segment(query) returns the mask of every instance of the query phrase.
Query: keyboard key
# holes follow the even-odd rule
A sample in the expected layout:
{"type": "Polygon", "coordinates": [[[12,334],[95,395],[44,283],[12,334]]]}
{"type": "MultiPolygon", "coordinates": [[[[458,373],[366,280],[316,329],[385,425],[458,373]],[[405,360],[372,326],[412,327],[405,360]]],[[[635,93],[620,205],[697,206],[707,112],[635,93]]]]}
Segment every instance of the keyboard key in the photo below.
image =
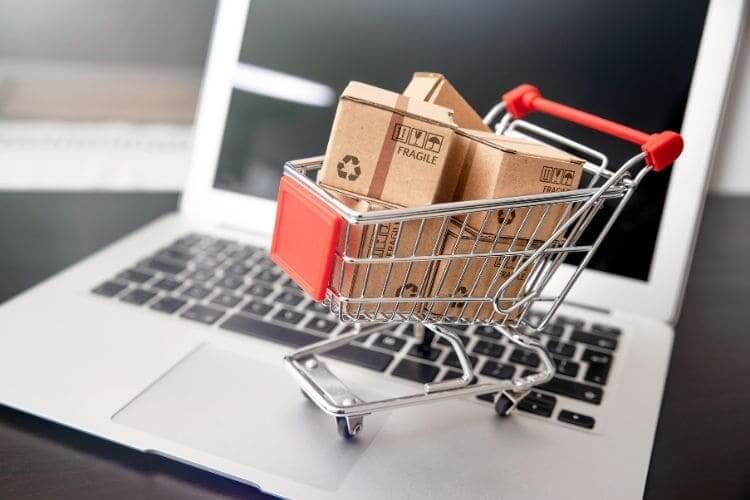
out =
{"type": "Polygon", "coordinates": [[[148,291],[141,289],[132,289],[119,298],[125,302],[138,305],[142,305],[150,300],[157,295],[156,293],[148,291]]]}
{"type": "Polygon", "coordinates": [[[260,298],[267,297],[271,292],[272,294],[273,289],[261,283],[253,283],[245,290],[245,294],[248,294],[257,297],[262,297],[260,298]]]}
{"type": "Polygon", "coordinates": [[[391,335],[379,334],[372,344],[375,346],[396,352],[400,351],[406,342],[402,339],[391,335]]]}
{"type": "MultiPolygon", "coordinates": [[[[445,338],[441,337],[437,340],[438,345],[450,346],[450,344],[445,338]]],[[[464,346],[466,346],[469,342],[470,338],[464,335],[458,335],[460,339],[464,346]]]]}
{"type": "Polygon", "coordinates": [[[618,344],[617,340],[579,330],[575,330],[571,335],[571,340],[583,343],[612,351],[616,349],[618,344]]]}
{"type": "Polygon", "coordinates": [[[169,262],[165,260],[156,258],[146,259],[142,264],[146,267],[166,274],[170,274],[174,275],[183,272],[185,269],[185,264],[174,262],[169,262]]]}
{"type": "Polygon", "coordinates": [[[557,377],[553,377],[553,379],[539,386],[540,389],[582,401],[594,404],[600,404],[603,396],[603,389],[595,386],[584,384],[570,380],[557,377]]]}
{"type": "Polygon", "coordinates": [[[288,309],[282,309],[273,316],[273,319],[287,323],[292,324],[296,324],[304,318],[304,313],[302,313],[288,309]]]}
{"type": "Polygon", "coordinates": [[[515,366],[500,364],[491,360],[486,362],[482,369],[480,373],[483,375],[492,377],[497,379],[506,380],[512,378],[516,370],[515,366]]]}
{"type": "Polygon", "coordinates": [[[548,324],[542,329],[542,333],[543,333],[552,337],[559,338],[563,335],[564,331],[564,327],[560,325],[552,324],[548,324]]]}
{"type": "Polygon", "coordinates": [[[198,284],[194,284],[181,292],[184,296],[195,299],[200,299],[204,298],[210,294],[212,290],[204,286],[198,284]]]}
{"type": "Polygon", "coordinates": [[[314,301],[310,301],[306,306],[306,309],[317,313],[324,314],[330,314],[330,307],[326,305],[314,301]]]}
{"type": "Polygon", "coordinates": [[[167,291],[172,291],[182,285],[182,282],[169,278],[163,278],[151,285],[151,287],[167,291]]]}
{"type": "Polygon", "coordinates": [[[194,281],[198,281],[205,282],[211,280],[215,275],[214,270],[207,268],[198,268],[197,270],[187,276],[194,281]]]}
{"type": "Polygon", "coordinates": [[[403,359],[395,368],[392,373],[394,376],[422,383],[428,383],[433,381],[439,372],[438,368],[434,366],[406,359],[403,359]]]}
{"type": "Polygon", "coordinates": [[[496,340],[500,340],[503,336],[497,329],[491,326],[484,325],[476,327],[475,334],[484,337],[496,340]]]}
{"type": "Polygon", "coordinates": [[[484,394],[476,396],[479,400],[485,401],[494,404],[494,400],[495,396],[498,393],[490,393],[488,394],[484,394]]]}
{"type": "Polygon", "coordinates": [[[610,368],[609,364],[589,362],[589,366],[588,367],[585,375],[583,380],[601,385],[605,385],[606,384],[610,368]]]}
{"type": "Polygon", "coordinates": [[[505,347],[495,343],[479,340],[473,348],[473,352],[477,354],[481,354],[492,357],[497,358],[501,357],[504,351],[505,351],[505,347]]]}
{"type": "Polygon", "coordinates": [[[178,247],[166,247],[157,254],[158,257],[162,257],[173,260],[180,261],[186,261],[191,260],[193,256],[187,251],[178,247]]]}
{"type": "Polygon", "coordinates": [[[402,331],[402,335],[405,335],[411,337],[415,337],[416,335],[414,329],[414,325],[412,324],[407,324],[402,331]]]}
{"type": "Polygon", "coordinates": [[[206,324],[213,324],[225,313],[217,309],[201,305],[193,305],[181,314],[182,317],[206,324]]]}
{"type": "Polygon", "coordinates": [[[515,348],[512,353],[510,357],[510,361],[515,363],[520,364],[534,368],[538,366],[540,362],[539,356],[535,353],[531,351],[524,349],[519,348],[515,348]]]}
{"type": "Polygon", "coordinates": [[[107,297],[112,297],[116,295],[128,287],[126,285],[112,281],[108,281],[103,283],[92,289],[92,293],[93,293],[107,297]]]}
{"type": "Polygon", "coordinates": [[[423,348],[420,344],[415,344],[409,349],[408,354],[414,357],[422,359],[431,361],[435,361],[439,356],[442,352],[442,350],[438,348],[430,346],[431,347],[423,348]]]}
{"type": "MultiPolygon", "coordinates": [[[[454,370],[447,370],[445,374],[443,376],[441,380],[448,380],[460,378],[463,374],[461,372],[454,370]]],[[[474,376],[469,384],[470,385],[475,385],[478,381],[477,377],[475,376],[474,376]]]]}
{"type": "Polygon", "coordinates": [[[328,334],[335,330],[339,323],[331,320],[319,317],[312,317],[305,325],[306,328],[325,334],[328,334]]]}
{"type": "Polygon", "coordinates": [[[150,308],[157,311],[166,313],[171,314],[175,312],[186,304],[187,302],[183,300],[177,298],[171,297],[165,297],[160,299],[150,306],[150,308]]]}
{"type": "Polygon", "coordinates": [[[568,343],[560,341],[550,340],[546,346],[549,351],[557,355],[569,358],[573,357],[575,353],[575,345],[568,343]]]}
{"type": "Polygon", "coordinates": [[[258,279],[268,283],[273,283],[277,281],[281,278],[281,274],[275,270],[266,269],[254,276],[254,279],[258,279]]]}
{"type": "Polygon", "coordinates": [[[531,390],[527,395],[525,399],[531,400],[543,405],[554,407],[556,403],[557,399],[553,396],[545,394],[535,390],[531,390]]]}
{"type": "Polygon", "coordinates": [[[620,328],[615,327],[606,325],[599,323],[595,323],[591,325],[591,331],[594,333],[601,333],[610,335],[615,336],[620,336],[622,331],[620,328]]]}
{"type": "Polygon", "coordinates": [[[524,398],[518,403],[517,408],[522,411],[540,416],[547,418],[551,416],[554,406],[548,406],[535,401],[528,398],[524,398]]]}
{"type": "Polygon", "coordinates": [[[326,353],[324,355],[332,358],[366,368],[381,372],[385,371],[393,359],[392,355],[373,350],[368,349],[354,345],[349,344],[337,348],[326,353]]]}
{"type": "Polygon", "coordinates": [[[133,283],[142,284],[150,280],[154,275],[150,273],[133,269],[129,269],[122,272],[117,276],[120,278],[129,281],[133,283]]]}
{"type": "Polygon", "coordinates": [[[281,303],[286,305],[295,306],[302,302],[304,296],[291,290],[284,290],[276,296],[274,300],[281,303]]]}
{"type": "Polygon", "coordinates": [[[191,233],[184,236],[174,241],[172,245],[185,246],[189,247],[194,245],[201,241],[203,236],[195,233],[191,233]]]}
{"type": "Polygon", "coordinates": [[[216,286],[227,289],[234,290],[238,289],[242,285],[244,284],[244,280],[240,277],[232,275],[225,275],[216,282],[216,286]]]}
{"type": "Polygon", "coordinates": [[[565,326],[565,325],[569,325],[577,329],[581,328],[586,324],[583,320],[576,318],[569,317],[561,315],[556,315],[553,319],[554,324],[565,326]]]}
{"type": "Polygon", "coordinates": [[[558,416],[559,421],[581,427],[588,429],[593,429],[595,424],[595,420],[593,417],[574,412],[567,410],[561,410],[558,416]]]}
{"type": "Polygon", "coordinates": [[[228,293],[221,293],[211,299],[211,303],[225,308],[231,308],[237,305],[241,300],[239,297],[232,295],[228,293]]]}
{"type": "Polygon", "coordinates": [[[591,363],[595,363],[611,365],[612,359],[612,355],[607,353],[602,352],[590,349],[585,349],[582,355],[582,360],[591,363]]]}
{"type": "Polygon", "coordinates": [[[239,277],[245,276],[252,268],[242,263],[235,262],[227,267],[224,271],[226,273],[238,276],[239,277]]]}
{"type": "MultiPolygon", "coordinates": [[[[445,359],[443,363],[449,366],[456,368],[461,368],[458,358],[455,353],[456,352],[451,352],[445,359]]],[[[469,355],[470,360],[473,368],[476,368],[478,360],[477,356],[469,355]]]]}
{"type": "Polygon", "coordinates": [[[274,269],[276,268],[275,264],[272,260],[267,254],[262,254],[256,261],[256,266],[258,266],[266,268],[274,269]]]}
{"type": "Polygon", "coordinates": [[[321,338],[312,334],[273,324],[260,320],[237,314],[232,316],[220,325],[220,328],[262,339],[294,347],[301,347],[321,340],[321,338]]]}
{"type": "Polygon", "coordinates": [[[209,270],[213,272],[213,270],[220,266],[223,261],[224,260],[212,255],[201,255],[200,257],[196,258],[195,263],[200,268],[209,270]]]}
{"type": "Polygon", "coordinates": [[[566,359],[561,358],[553,357],[553,361],[555,365],[557,373],[561,375],[567,376],[573,378],[577,376],[579,369],[580,365],[576,362],[566,359]]]}
{"type": "Polygon", "coordinates": [[[242,311],[254,314],[258,316],[263,316],[267,314],[273,307],[268,304],[256,301],[249,301],[242,309],[242,311]]]}

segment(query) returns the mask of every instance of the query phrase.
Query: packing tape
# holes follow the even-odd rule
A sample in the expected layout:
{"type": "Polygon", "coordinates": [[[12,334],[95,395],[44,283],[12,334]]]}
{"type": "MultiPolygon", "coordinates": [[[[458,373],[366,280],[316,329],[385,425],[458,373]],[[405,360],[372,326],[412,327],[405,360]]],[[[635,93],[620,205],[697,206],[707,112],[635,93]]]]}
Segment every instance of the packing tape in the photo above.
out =
{"type": "Polygon", "coordinates": [[[374,170],[372,181],[369,187],[367,196],[376,199],[381,199],[390,166],[396,147],[396,141],[393,140],[392,135],[396,126],[402,124],[405,116],[397,111],[406,111],[410,99],[405,96],[399,94],[394,107],[397,112],[392,113],[385,137],[374,170]]]}

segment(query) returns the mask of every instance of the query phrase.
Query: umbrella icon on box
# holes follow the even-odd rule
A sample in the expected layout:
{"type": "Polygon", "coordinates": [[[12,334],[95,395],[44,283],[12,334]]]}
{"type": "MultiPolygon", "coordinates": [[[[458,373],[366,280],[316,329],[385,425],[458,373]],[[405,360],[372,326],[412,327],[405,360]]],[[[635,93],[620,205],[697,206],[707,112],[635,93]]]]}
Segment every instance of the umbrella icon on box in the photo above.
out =
{"type": "Polygon", "coordinates": [[[438,135],[434,134],[429,134],[425,142],[424,149],[437,153],[440,151],[442,143],[442,137],[438,135]]]}

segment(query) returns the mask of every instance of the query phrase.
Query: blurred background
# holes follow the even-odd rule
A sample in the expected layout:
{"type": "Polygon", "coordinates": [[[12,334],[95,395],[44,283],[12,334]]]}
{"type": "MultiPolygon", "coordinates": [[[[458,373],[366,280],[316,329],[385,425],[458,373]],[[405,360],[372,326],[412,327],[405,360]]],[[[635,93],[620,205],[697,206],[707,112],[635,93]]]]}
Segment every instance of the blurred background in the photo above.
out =
{"type": "MultiPolygon", "coordinates": [[[[0,189],[127,189],[178,190],[184,182],[190,155],[192,126],[216,3],[208,0],[33,0],[25,2],[0,0],[0,189]]],[[[750,194],[750,169],[743,168],[743,160],[750,155],[750,144],[742,138],[750,134],[750,26],[747,22],[714,172],[712,191],[725,194],[750,194]]]]}

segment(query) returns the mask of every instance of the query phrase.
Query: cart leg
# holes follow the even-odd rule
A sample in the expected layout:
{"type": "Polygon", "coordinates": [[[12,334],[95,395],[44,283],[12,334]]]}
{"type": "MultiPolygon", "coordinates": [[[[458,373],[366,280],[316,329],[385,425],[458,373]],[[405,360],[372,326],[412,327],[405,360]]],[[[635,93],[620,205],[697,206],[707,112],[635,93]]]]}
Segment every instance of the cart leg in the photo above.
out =
{"type": "Polygon", "coordinates": [[[415,331],[415,337],[419,347],[420,352],[426,355],[430,353],[435,335],[434,331],[420,323],[414,325],[415,331]]]}
{"type": "Polygon", "coordinates": [[[336,422],[339,435],[347,440],[352,439],[361,431],[363,424],[363,416],[342,417],[336,417],[336,422]]]}
{"type": "Polygon", "coordinates": [[[499,417],[507,417],[514,411],[520,401],[527,395],[529,391],[518,392],[510,391],[503,391],[497,395],[495,402],[495,410],[499,417]]]}

